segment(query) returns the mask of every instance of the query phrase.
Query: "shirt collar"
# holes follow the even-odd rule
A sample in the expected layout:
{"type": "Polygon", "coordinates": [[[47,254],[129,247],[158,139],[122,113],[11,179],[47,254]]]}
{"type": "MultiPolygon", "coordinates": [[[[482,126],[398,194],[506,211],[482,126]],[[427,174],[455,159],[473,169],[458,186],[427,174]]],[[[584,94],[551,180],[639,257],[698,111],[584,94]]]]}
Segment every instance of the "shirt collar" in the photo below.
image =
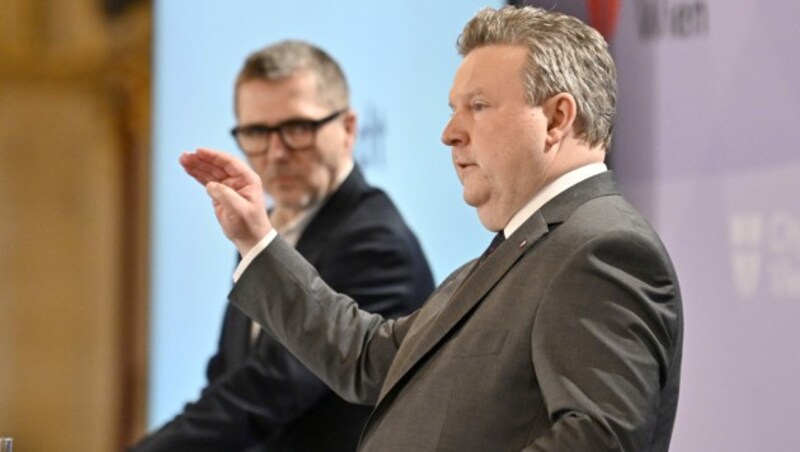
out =
{"type": "Polygon", "coordinates": [[[601,173],[607,171],[607,166],[603,163],[593,163],[578,168],[567,173],[561,176],[537,192],[520,210],[515,213],[507,224],[504,229],[504,234],[506,238],[510,237],[521,225],[545,204],[552,199],[569,188],[591,177],[601,173]]]}

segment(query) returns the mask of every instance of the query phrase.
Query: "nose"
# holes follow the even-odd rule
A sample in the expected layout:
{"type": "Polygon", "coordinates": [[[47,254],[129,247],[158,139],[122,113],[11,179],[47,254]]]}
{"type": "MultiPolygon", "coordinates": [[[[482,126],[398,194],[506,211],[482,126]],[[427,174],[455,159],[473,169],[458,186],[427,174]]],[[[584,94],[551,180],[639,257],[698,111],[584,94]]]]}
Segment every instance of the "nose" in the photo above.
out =
{"type": "Polygon", "coordinates": [[[458,115],[454,113],[446,125],[442,133],[441,140],[446,146],[453,147],[463,146],[467,144],[469,140],[468,135],[460,123],[458,115]]]}
{"type": "Polygon", "coordinates": [[[275,131],[270,134],[268,138],[269,142],[269,146],[266,155],[269,160],[278,160],[285,159],[288,155],[289,151],[285,146],[280,136],[279,132],[275,131]]]}

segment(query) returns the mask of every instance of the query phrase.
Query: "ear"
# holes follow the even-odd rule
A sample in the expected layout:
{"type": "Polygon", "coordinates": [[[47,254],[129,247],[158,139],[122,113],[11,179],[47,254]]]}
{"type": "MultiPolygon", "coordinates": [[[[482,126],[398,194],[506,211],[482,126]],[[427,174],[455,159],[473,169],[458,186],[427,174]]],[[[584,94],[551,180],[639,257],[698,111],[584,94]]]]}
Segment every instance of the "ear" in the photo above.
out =
{"type": "Polygon", "coordinates": [[[548,121],[547,132],[545,143],[549,148],[561,142],[571,131],[575,121],[577,113],[577,107],[575,99],[571,94],[565,93],[560,93],[551,97],[544,102],[543,109],[545,115],[548,121]]]}
{"type": "Polygon", "coordinates": [[[346,145],[349,150],[352,151],[354,147],[357,136],[357,115],[353,110],[348,110],[344,115],[343,121],[345,132],[346,145]]]}

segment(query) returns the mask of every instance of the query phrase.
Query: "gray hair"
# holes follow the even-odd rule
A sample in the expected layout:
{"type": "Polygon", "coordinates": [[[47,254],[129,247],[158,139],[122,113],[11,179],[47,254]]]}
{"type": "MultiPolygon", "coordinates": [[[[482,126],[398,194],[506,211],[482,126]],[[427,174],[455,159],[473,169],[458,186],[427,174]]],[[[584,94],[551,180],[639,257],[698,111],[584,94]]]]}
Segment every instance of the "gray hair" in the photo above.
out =
{"type": "Polygon", "coordinates": [[[610,146],[616,111],[616,70],[606,42],[599,32],[571,16],[538,8],[506,6],[498,10],[487,8],[477,13],[464,28],[457,42],[459,53],[464,56],[474,49],[485,45],[522,45],[528,49],[528,64],[522,75],[526,90],[526,101],[533,106],[538,106],[551,97],[560,93],[569,93],[575,98],[577,105],[576,136],[592,146],[601,145],[607,150],[610,146]]]}
{"type": "Polygon", "coordinates": [[[277,81],[291,77],[302,71],[309,71],[316,76],[319,99],[331,107],[337,109],[345,108],[349,103],[349,88],[343,72],[338,63],[323,50],[311,44],[301,41],[287,40],[270,45],[249,55],[238,75],[236,81],[236,88],[246,81],[256,80],[277,81]]]}

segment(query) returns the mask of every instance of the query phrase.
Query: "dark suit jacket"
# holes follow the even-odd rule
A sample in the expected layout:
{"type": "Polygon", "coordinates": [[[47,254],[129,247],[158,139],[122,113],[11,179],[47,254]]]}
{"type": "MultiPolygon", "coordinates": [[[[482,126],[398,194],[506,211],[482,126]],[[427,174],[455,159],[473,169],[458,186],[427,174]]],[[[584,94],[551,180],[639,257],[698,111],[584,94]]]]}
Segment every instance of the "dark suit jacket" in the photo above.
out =
{"type": "MultiPolygon", "coordinates": [[[[134,448],[136,452],[167,451],[204,451],[266,450],[273,451],[353,451],[371,408],[347,403],[332,392],[266,332],[258,339],[254,352],[250,346],[251,322],[236,308],[229,304],[226,311],[218,351],[208,365],[208,385],[197,402],[188,405],[178,417],[134,448]]],[[[317,270],[322,278],[335,289],[355,299],[363,309],[389,317],[407,314],[420,306],[433,289],[433,278],[417,240],[385,193],[368,185],[357,167],[311,220],[295,247],[317,270]]]]}
{"type": "Polygon", "coordinates": [[[229,295],[232,302],[275,334],[289,349],[346,399],[377,405],[363,432],[360,449],[372,451],[596,451],[600,450],[667,451],[678,401],[682,335],[682,307],[676,275],[663,244],[645,220],[618,194],[610,172],[587,179],[548,202],[478,266],[475,261],[465,264],[440,285],[420,311],[395,321],[359,311],[347,297],[333,293],[287,244],[278,237],[253,261],[229,295]]]}

